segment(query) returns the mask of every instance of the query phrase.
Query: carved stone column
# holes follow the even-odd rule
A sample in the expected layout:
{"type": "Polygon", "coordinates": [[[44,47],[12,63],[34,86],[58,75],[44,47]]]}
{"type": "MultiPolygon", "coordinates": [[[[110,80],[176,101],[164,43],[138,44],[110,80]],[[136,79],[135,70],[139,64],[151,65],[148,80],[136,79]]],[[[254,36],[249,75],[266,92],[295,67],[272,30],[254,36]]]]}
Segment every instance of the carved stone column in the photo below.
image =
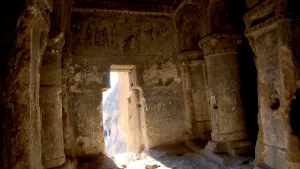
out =
{"type": "Polygon", "coordinates": [[[11,168],[16,169],[31,168],[37,169],[42,168],[41,163],[41,119],[39,98],[40,76],[40,62],[42,54],[45,50],[46,38],[49,31],[48,15],[46,15],[44,10],[49,10],[40,2],[40,6],[32,2],[27,2],[26,4],[27,8],[23,10],[19,18],[17,26],[18,35],[16,41],[13,58],[14,62],[8,63],[14,66],[10,68],[11,82],[7,81],[7,84],[11,85],[8,98],[11,111],[9,116],[11,116],[11,121],[8,122],[10,127],[6,132],[10,132],[8,135],[12,136],[10,142],[8,150],[10,154],[8,161],[11,164],[4,164],[11,168]]]}
{"type": "Polygon", "coordinates": [[[288,9],[288,2],[284,0],[280,1],[274,0],[268,0],[261,3],[244,15],[244,19],[247,27],[246,34],[256,57],[256,66],[258,74],[258,89],[259,111],[258,121],[259,125],[259,132],[256,147],[256,153],[255,166],[258,168],[300,168],[300,145],[299,137],[292,131],[290,121],[290,108],[293,96],[299,86],[296,81],[299,80],[299,56],[299,36],[300,30],[296,24],[295,16],[288,9]]]}
{"type": "Polygon", "coordinates": [[[63,47],[62,38],[62,34],[57,37],[53,39],[48,41],[48,45],[45,53],[42,60],[41,72],[40,93],[40,108],[42,116],[42,163],[45,168],[52,168],[60,166],[65,163],[66,160],[64,150],[63,130],[62,119],[62,98],[61,94],[62,90],[62,71],[61,67],[62,45],[63,47]]]}
{"type": "Polygon", "coordinates": [[[235,155],[249,151],[251,144],[249,141],[240,141],[247,138],[246,127],[240,93],[240,78],[238,58],[238,45],[242,43],[242,37],[237,34],[211,34],[204,38],[199,42],[199,46],[203,49],[206,62],[208,86],[208,90],[212,120],[211,119],[212,127],[212,140],[207,145],[205,149],[213,152],[214,153],[226,152],[232,155],[235,155]]]}

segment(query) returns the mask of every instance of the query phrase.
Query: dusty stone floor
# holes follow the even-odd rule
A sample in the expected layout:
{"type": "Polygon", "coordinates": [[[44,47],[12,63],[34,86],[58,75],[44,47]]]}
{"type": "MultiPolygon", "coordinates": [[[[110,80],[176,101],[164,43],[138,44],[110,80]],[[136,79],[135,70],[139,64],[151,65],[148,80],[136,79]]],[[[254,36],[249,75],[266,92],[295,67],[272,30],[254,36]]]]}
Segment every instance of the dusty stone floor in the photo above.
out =
{"type": "Polygon", "coordinates": [[[120,169],[115,163],[113,160],[107,157],[103,158],[96,159],[92,161],[84,162],[80,162],[78,165],[78,169],[120,169]]]}
{"type": "MultiPolygon", "coordinates": [[[[106,157],[106,158],[84,163],[79,163],[78,169],[253,169],[253,159],[249,157],[239,157],[231,158],[232,161],[225,166],[209,158],[203,156],[203,152],[196,153],[195,149],[181,145],[174,145],[172,146],[167,146],[155,148],[147,152],[143,152],[140,154],[135,156],[132,154],[126,154],[120,155],[110,158],[106,157]]],[[[218,156],[222,159],[231,159],[227,156],[223,155],[218,156]]]]}

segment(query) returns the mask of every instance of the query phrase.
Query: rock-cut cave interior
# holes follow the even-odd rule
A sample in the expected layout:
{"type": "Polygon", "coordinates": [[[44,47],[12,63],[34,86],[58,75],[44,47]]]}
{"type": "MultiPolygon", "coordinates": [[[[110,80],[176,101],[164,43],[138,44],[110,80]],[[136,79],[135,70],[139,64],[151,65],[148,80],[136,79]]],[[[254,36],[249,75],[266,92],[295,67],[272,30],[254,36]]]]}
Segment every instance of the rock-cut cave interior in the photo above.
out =
{"type": "Polygon", "coordinates": [[[0,11],[3,24],[0,35],[0,169],[300,169],[300,0],[6,0],[1,0],[0,11]]]}

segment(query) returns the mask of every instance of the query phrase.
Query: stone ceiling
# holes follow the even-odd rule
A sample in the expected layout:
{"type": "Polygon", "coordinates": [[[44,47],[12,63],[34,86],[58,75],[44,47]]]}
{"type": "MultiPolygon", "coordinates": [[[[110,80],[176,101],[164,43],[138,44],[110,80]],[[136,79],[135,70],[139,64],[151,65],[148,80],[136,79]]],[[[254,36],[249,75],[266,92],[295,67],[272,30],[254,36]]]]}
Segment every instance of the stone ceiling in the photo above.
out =
{"type": "Polygon", "coordinates": [[[173,4],[176,1],[174,0],[73,0],[75,6],[78,7],[84,7],[93,6],[94,8],[98,6],[98,4],[101,9],[100,5],[101,3],[101,6],[112,6],[116,5],[117,6],[121,4],[130,6],[133,5],[156,5],[161,6],[161,5],[165,6],[169,6],[173,4]]]}
{"type": "Polygon", "coordinates": [[[174,3],[175,5],[176,0],[73,0],[73,11],[79,12],[86,12],[86,9],[106,10],[113,11],[130,11],[145,12],[158,13],[169,14],[170,12],[170,8],[174,3]]]}
{"type": "Polygon", "coordinates": [[[121,2],[136,3],[145,3],[156,4],[169,5],[173,3],[174,3],[175,0],[99,0],[102,1],[117,2],[121,2]]]}

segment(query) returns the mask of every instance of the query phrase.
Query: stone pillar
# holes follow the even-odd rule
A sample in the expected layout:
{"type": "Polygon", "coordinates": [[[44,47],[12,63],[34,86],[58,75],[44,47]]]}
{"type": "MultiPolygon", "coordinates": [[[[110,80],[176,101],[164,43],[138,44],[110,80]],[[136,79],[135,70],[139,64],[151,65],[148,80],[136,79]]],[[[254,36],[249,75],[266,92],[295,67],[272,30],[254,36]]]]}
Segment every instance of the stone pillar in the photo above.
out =
{"type": "Polygon", "coordinates": [[[45,37],[48,33],[49,29],[47,18],[42,18],[41,12],[47,8],[43,7],[41,11],[35,4],[28,3],[28,8],[24,9],[19,19],[17,27],[18,34],[14,51],[15,53],[13,66],[10,73],[13,81],[11,82],[12,86],[10,88],[11,92],[8,99],[10,103],[11,111],[11,131],[10,135],[13,136],[10,141],[11,142],[10,163],[12,164],[10,168],[17,169],[21,169],[25,168],[36,169],[42,168],[41,163],[41,119],[39,103],[40,71],[39,72],[41,56],[44,51],[46,42],[45,37]]]}
{"type": "Polygon", "coordinates": [[[52,168],[60,166],[65,163],[66,160],[64,150],[63,130],[62,119],[62,98],[61,94],[62,90],[62,71],[61,67],[62,45],[62,39],[56,42],[55,43],[54,39],[48,41],[48,45],[45,53],[42,60],[41,72],[40,93],[40,108],[42,116],[42,163],[45,168],[52,168]]]}
{"type": "Polygon", "coordinates": [[[259,125],[259,132],[256,147],[256,155],[255,164],[256,168],[300,168],[300,149],[299,138],[292,131],[290,123],[290,107],[293,97],[298,87],[296,82],[299,78],[296,77],[298,68],[296,66],[297,62],[297,46],[293,43],[299,41],[299,34],[300,30],[296,24],[295,19],[288,10],[288,5],[286,0],[281,1],[269,0],[261,3],[244,15],[244,18],[247,28],[245,32],[256,57],[256,67],[258,74],[258,89],[259,111],[258,121],[259,125]]]}
{"type": "Polygon", "coordinates": [[[184,137],[185,141],[192,140],[193,138],[194,132],[193,134],[194,124],[193,122],[195,118],[194,109],[193,99],[192,92],[192,88],[190,72],[190,68],[189,64],[185,61],[183,63],[182,61],[181,73],[183,81],[184,98],[185,110],[185,125],[187,132],[188,136],[187,137],[189,138],[185,138],[184,137]]]}
{"type": "Polygon", "coordinates": [[[243,109],[240,93],[240,78],[238,58],[238,46],[242,41],[242,37],[236,34],[211,34],[204,38],[199,42],[199,46],[203,49],[206,62],[208,86],[209,90],[208,91],[210,102],[210,106],[212,118],[211,122],[212,124],[212,140],[207,145],[205,149],[215,153],[226,152],[232,155],[235,155],[249,151],[252,142],[246,141],[240,141],[247,138],[246,126],[244,118],[243,109]]]}

